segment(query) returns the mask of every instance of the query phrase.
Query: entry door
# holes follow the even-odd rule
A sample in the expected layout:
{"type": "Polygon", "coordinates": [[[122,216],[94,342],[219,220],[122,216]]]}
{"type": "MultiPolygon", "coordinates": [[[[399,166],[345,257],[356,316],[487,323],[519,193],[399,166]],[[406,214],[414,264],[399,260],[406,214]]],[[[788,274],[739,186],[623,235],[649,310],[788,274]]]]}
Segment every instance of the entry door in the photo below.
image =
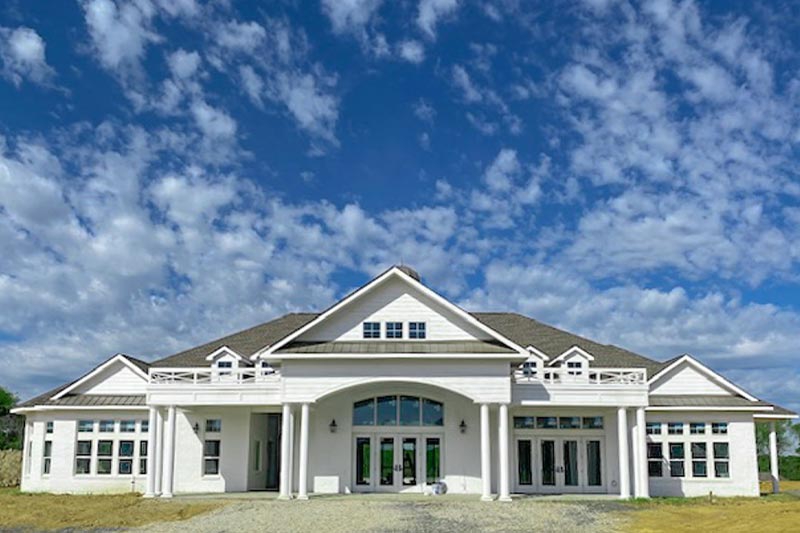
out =
{"type": "Polygon", "coordinates": [[[604,455],[603,440],[599,437],[561,438],[563,437],[543,437],[538,439],[518,439],[517,444],[518,462],[517,483],[520,490],[532,491],[534,487],[543,492],[603,492],[605,487],[603,459],[604,455]]]}
{"type": "Polygon", "coordinates": [[[539,457],[540,486],[543,492],[580,492],[581,479],[580,440],[571,438],[540,438],[538,447],[539,457]]]}
{"type": "Polygon", "coordinates": [[[420,437],[405,435],[382,435],[377,438],[378,453],[377,470],[377,482],[376,491],[397,492],[417,489],[421,482],[420,475],[422,471],[420,461],[420,437]]]}

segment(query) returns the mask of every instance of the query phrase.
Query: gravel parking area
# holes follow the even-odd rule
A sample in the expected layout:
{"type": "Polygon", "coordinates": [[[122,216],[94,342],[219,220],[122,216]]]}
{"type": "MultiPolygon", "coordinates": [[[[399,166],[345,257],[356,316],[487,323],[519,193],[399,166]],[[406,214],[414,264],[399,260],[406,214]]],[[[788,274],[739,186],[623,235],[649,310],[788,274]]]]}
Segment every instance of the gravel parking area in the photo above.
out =
{"type": "Polygon", "coordinates": [[[564,502],[544,501],[533,498],[522,498],[510,503],[476,501],[474,497],[449,496],[431,497],[404,495],[358,495],[321,497],[305,501],[284,502],[271,499],[245,500],[229,500],[227,505],[210,513],[185,521],[173,523],[161,523],[135,530],[141,532],[245,532],[254,531],[274,533],[292,532],[339,533],[373,532],[396,533],[457,531],[462,532],[604,532],[619,531],[623,524],[619,516],[612,513],[621,507],[613,502],[564,502]]]}

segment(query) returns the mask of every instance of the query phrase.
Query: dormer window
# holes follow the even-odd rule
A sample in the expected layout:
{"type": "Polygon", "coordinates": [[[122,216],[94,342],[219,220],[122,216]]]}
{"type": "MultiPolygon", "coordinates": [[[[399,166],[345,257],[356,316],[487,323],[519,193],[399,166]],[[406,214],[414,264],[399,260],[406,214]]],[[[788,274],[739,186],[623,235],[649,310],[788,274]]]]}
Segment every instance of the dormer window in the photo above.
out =
{"type": "Polygon", "coordinates": [[[568,361],[566,367],[567,365],[569,375],[577,376],[582,374],[581,370],[583,366],[583,363],[579,361],[568,361]]]}
{"type": "Polygon", "coordinates": [[[363,322],[363,339],[380,339],[380,322],[363,322]]]}
{"type": "Polygon", "coordinates": [[[215,364],[219,370],[219,376],[226,376],[231,375],[231,371],[233,367],[233,361],[219,361],[215,364]]]}
{"type": "Polygon", "coordinates": [[[403,322],[386,322],[386,339],[403,339],[403,322]]]}
{"type": "Polygon", "coordinates": [[[409,339],[426,339],[426,322],[409,322],[409,339]]]}

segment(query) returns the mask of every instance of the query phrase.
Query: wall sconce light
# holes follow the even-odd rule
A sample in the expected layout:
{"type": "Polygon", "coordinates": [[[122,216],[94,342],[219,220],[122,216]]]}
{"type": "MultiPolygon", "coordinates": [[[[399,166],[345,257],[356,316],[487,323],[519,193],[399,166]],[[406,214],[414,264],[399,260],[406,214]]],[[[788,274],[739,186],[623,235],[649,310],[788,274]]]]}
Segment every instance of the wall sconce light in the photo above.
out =
{"type": "Polygon", "coordinates": [[[331,433],[336,433],[338,427],[336,422],[333,418],[329,425],[329,429],[331,433]]]}
{"type": "Polygon", "coordinates": [[[200,427],[198,422],[195,422],[193,426],[193,430],[195,434],[198,434],[200,430],[200,427]]]}
{"type": "Polygon", "coordinates": [[[467,425],[463,419],[462,420],[459,425],[459,429],[462,434],[466,433],[467,427],[467,425]]]}

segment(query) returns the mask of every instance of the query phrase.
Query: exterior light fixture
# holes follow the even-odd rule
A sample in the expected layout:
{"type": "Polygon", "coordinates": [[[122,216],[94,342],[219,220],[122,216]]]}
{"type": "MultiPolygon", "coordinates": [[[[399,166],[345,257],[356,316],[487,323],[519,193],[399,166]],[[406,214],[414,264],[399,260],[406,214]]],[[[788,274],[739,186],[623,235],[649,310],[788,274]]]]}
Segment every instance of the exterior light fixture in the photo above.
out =
{"type": "Polygon", "coordinates": [[[329,429],[331,433],[335,433],[336,432],[338,427],[336,422],[333,418],[329,425],[329,429]]]}
{"type": "Polygon", "coordinates": [[[195,422],[193,426],[194,433],[197,434],[199,433],[200,429],[199,423],[197,422],[195,422]]]}
{"type": "Polygon", "coordinates": [[[467,425],[463,419],[462,420],[459,425],[459,429],[462,434],[466,433],[467,427],[467,425]]]}

